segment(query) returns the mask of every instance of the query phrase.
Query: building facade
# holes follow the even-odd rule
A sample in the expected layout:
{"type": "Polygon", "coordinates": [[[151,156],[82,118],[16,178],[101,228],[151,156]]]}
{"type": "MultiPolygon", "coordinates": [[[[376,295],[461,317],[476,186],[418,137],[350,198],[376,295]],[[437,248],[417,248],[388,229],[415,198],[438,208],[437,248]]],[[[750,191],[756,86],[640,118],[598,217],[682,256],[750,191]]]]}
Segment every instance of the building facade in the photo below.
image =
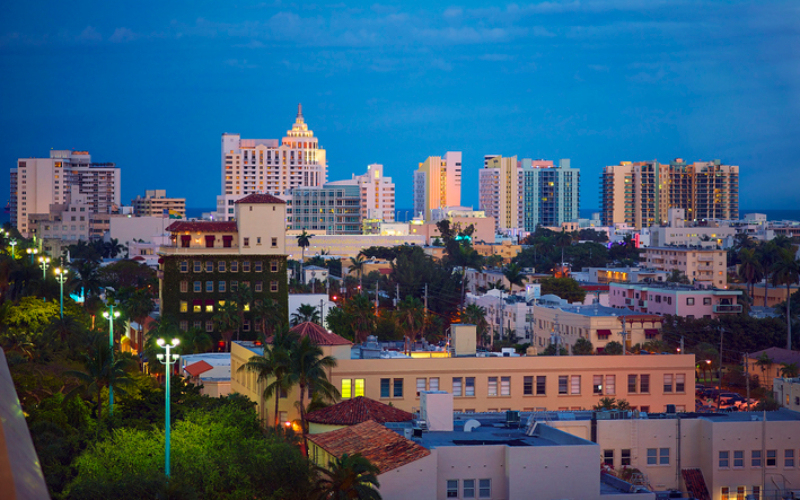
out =
{"type": "Polygon", "coordinates": [[[683,274],[690,282],[703,287],[727,288],[727,251],[709,248],[671,247],[658,247],[652,246],[645,249],[643,259],[649,268],[668,272],[677,271],[683,274]]]}
{"type": "Polygon", "coordinates": [[[360,175],[351,175],[353,179],[329,182],[325,187],[342,186],[357,186],[359,190],[360,207],[362,220],[395,222],[395,185],[390,177],[384,176],[384,167],[380,164],[370,164],[367,168],[367,173],[360,175]]]}
{"type": "Polygon", "coordinates": [[[673,283],[652,283],[644,284],[622,283],[609,283],[609,306],[616,308],[624,308],[632,311],[646,314],[667,315],[673,315],[690,318],[715,318],[721,315],[734,314],[740,314],[744,307],[737,302],[743,293],[738,290],[724,290],[700,289],[687,285],[681,285],[673,283]]]}
{"type": "Polygon", "coordinates": [[[418,170],[414,171],[413,184],[414,216],[420,216],[426,221],[432,220],[431,210],[449,207],[456,207],[461,205],[462,162],[462,152],[448,152],[442,157],[428,157],[424,162],[419,164],[418,170]]]}
{"type": "Polygon", "coordinates": [[[684,208],[688,220],[719,219],[738,219],[739,213],[739,166],[722,165],[720,161],[687,163],[679,158],[665,165],[657,161],[627,162],[605,167],[601,176],[602,219],[604,225],[611,226],[617,223],[626,223],[638,229],[667,223],[668,208],[684,208]]]}
{"type": "MultiPolygon", "coordinates": [[[[282,200],[267,194],[251,194],[237,201],[234,221],[176,221],[165,229],[170,233],[170,244],[159,248],[160,313],[177,319],[181,329],[201,328],[209,332],[221,333],[218,326],[213,317],[239,289],[246,286],[252,291],[255,304],[266,299],[276,300],[285,312],[288,307],[288,285],[283,223],[285,219],[285,205],[282,200]]],[[[244,304],[244,322],[240,328],[247,338],[254,338],[252,304],[244,304]]]]}
{"type": "Polygon", "coordinates": [[[302,113],[302,108],[298,104],[298,113],[294,124],[282,139],[242,139],[240,134],[223,134],[221,152],[221,195],[217,197],[217,210],[214,215],[215,220],[231,220],[234,214],[236,200],[251,193],[265,193],[288,199],[291,189],[298,187],[322,187],[327,179],[327,168],[325,150],[319,147],[318,140],[305,122],[302,113]]]}
{"type": "Polygon", "coordinates": [[[67,203],[73,186],[77,186],[79,194],[85,195],[92,213],[108,213],[118,208],[120,204],[120,191],[121,173],[114,163],[92,163],[90,154],[86,151],[52,150],[49,158],[19,158],[16,167],[11,169],[10,178],[10,222],[26,237],[30,236],[29,215],[49,213],[51,205],[67,203]]]}
{"type": "Polygon", "coordinates": [[[333,185],[329,183],[321,188],[310,188],[306,187],[293,189],[291,196],[291,215],[287,215],[287,224],[294,230],[319,230],[331,235],[344,234],[358,235],[362,232],[361,202],[360,191],[358,185],[333,185]]]}
{"type": "Polygon", "coordinates": [[[185,198],[168,198],[166,195],[166,190],[146,190],[144,197],[138,196],[131,201],[135,217],[144,217],[161,216],[173,218],[186,218],[186,202],[185,198]]]}

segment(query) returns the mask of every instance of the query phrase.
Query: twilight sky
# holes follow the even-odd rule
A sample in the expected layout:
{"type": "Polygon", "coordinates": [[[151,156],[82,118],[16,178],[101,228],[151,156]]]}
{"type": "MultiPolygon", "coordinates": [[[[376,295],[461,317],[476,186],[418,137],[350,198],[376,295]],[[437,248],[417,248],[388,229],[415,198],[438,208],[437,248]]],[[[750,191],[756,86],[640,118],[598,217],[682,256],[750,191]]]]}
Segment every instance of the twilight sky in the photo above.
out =
{"type": "MultiPolygon", "coordinates": [[[[122,168],[124,204],[147,188],[166,188],[169,195],[186,197],[189,207],[213,207],[220,188],[220,134],[235,131],[248,138],[280,138],[290,127],[301,101],[307,123],[327,150],[330,181],[363,172],[369,162],[383,163],[397,185],[397,208],[411,207],[411,172],[428,156],[463,150],[462,203],[477,205],[477,173],[485,153],[552,159],[569,158],[582,170],[581,208],[599,208],[599,173],[602,167],[625,160],[715,159],[741,166],[741,208],[795,208],[800,177],[800,1],[731,1],[611,0],[496,4],[474,1],[447,3],[408,1],[394,4],[314,3],[183,0],[122,2],[48,1],[7,2],[0,17],[0,164],[13,167],[18,157],[47,156],[50,149],[88,149],[96,161],[112,161],[122,168]]],[[[0,175],[0,192],[8,193],[8,175],[0,175]]]]}

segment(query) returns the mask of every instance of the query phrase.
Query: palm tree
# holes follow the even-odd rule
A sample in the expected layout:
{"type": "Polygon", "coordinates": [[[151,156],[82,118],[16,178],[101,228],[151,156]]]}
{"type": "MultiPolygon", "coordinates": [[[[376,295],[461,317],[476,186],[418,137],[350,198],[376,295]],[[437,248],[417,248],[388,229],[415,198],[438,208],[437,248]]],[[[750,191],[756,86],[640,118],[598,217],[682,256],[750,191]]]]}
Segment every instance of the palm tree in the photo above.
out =
{"type": "Polygon", "coordinates": [[[194,354],[207,352],[211,350],[214,344],[212,336],[202,328],[190,328],[179,336],[181,341],[179,347],[182,354],[194,354]]]}
{"type": "Polygon", "coordinates": [[[759,367],[762,372],[763,378],[763,382],[767,381],[766,372],[774,365],[774,360],[764,351],[754,364],[759,367]]]}
{"type": "Polygon", "coordinates": [[[62,344],[66,344],[70,336],[81,334],[84,329],[83,325],[76,320],[74,316],[67,314],[62,317],[60,316],[56,316],[50,320],[50,322],[46,328],[47,333],[57,338],[62,344]]]}
{"type": "Polygon", "coordinates": [[[283,324],[272,337],[272,343],[263,342],[263,355],[251,357],[246,363],[239,367],[237,371],[247,371],[258,374],[257,380],[266,384],[263,393],[264,402],[274,397],[274,420],[276,429],[281,427],[280,419],[279,404],[282,394],[286,393],[291,387],[291,379],[289,375],[291,367],[291,354],[298,342],[297,336],[283,324]]]}
{"type": "Polygon", "coordinates": [[[71,266],[77,275],[72,279],[73,289],[82,288],[87,297],[99,295],[101,290],[101,285],[99,275],[99,265],[96,261],[88,259],[82,259],[78,260],[74,260],[71,266]]]}
{"type": "Polygon", "coordinates": [[[240,340],[240,327],[245,323],[244,313],[249,310],[250,306],[253,302],[253,294],[251,289],[247,286],[242,285],[230,294],[230,299],[229,303],[234,306],[237,312],[238,319],[238,323],[236,327],[237,341],[240,340]]]}
{"type": "Polygon", "coordinates": [[[486,319],[486,309],[476,304],[468,304],[461,316],[461,323],[468,324],[474,324],[476,327],[477,344],[484,345],[484,338],[489,325],[486,319]]]}
{"type": "Polygon", "coordinates": [[[572,237],[563,227],[561,233],[557,233],[555,237],[555,242],[557,246],[561,247],[561,265],[565,264],[564,263],[564,249],[572,244],[572,237]]]}
{"type": "Polygon", "coordinates": [[[263,301],[256,301],[253,312],[254,322],[258,325],[260,333],[264,335],[273,334],[277,327],[281,325],[285,322],[285,317],[282,308],[278,302],[272,299],[268,298],[263,301]]]}
{"type": "Polygon", "coordinates": [[[304,262],[304,253],[306,248],[310,246],[310,239],[314,236],[308,234],[304,228],[302,233],[297,236],[298,246],[302,247],[301,248],[300,273],[300,283],[305,283],[303,268],[304,262]]]}
{"type": "Polygon", "coordinates": [[[420,334],[424,326],[425,315],[424,304],[417,298],[411,295],[407,295],[399,304],[396,316],[397,323],[401,326],[406,336],[412,340],[416,340],[418,335],[420,334]]]}
{"type": "Polygon", "coordinates": [[[350,269],[356,271],[358,277],[359,285],[360,290],[362,287],[362,281],[363,271],[366,260],[363,255],[364,254],[359,253],[355,258],[350,257],[350,269]]]}
{"type": "Polygon", "coordinates": [[[797,378],[800,371],[800,366],[796,361],[791,363],[782,363],[781,366],[780,373],[783,378],[797,378]]]}
{"type": "Polygon", "coordinates": [[[301,427],[305,451],[307,456],[305,396],[308,391],[309,395],[312,391],[323,399],[328,400],[337,400],[340,396],[339,392],[334,385],[330,383],[328,377],[329,371],[337,365],[336,359],[331,356],[325,356],[320,346],[312,342],[308,336],[303,336],[290,352],[290,364],[289,379],[292,385],[298,385],[300,390],[299,400],[301,421],[301,427]]]}
{"type": "Polygon", "coordinates": [[[361,499],[366,500],[381,500],[381,496],[378,490],[380,486],[378,479],[379,469],[359,453],[352,455],[344,454],[339,458],[334,458],[329,464],[328,469],[317,467],[320,477],[317,481],[313,492],[317,500],[361,499]]]}
{"type": "Polygon", "coordinates": [[[83,359],[85,371],[69,371],[64,374],[78,378],[79,386],[69,394],[70,397],[82,389],[90,396],[96,393],[97,401],[97,418],[100,419],[102,408],[102,390],[113,384],[114,389],[117,394],[126,395],[125,388],[133,383],[127,372],[131,362],[130,358],[120,357],[115,359],[111,347],[103,341],[99,341],[94,347],[92,353],[83,355],[83,359]]]}
{"type": "Polygon", "coordinates": [[[516,286],[523,287],[526,280],[526,278],[522,271],[522,267],[517,263],[512,263],[506,267],[503,271],[503,275],[508,281],[510,285],[510,292],[514,293],[513,292],[513,288],[516,284],[516,286]]]}
{"type": "Polygon", "coordinates": [[[359,295],[348,300],[345,306],[345,311],[352,319],[353,327],[355,334],[355,339],[357,343],[365,341],[367,336],[375,330],[376,323],[375,308],[373,302],[369,298],[364,295],[359,295]]]}
{"type": "Polygon", "coordinates": [[[218,308],[212,319],[219,329],[222,337],[224,339],[227,346],[228,352],[230,352],[230,343],[233,337],[233,332],[238,330],[240,324],[238,308],[235,303],[229,301],[218,308]]]}
{"type": "Polygon", "coordinates": [[[787,350],[792,350],[792,336],[791,325],[792,321],[790,312],[791,296],[791,285],[797,283],[800,279],[800,263],[795,259],[794,254],[791,250],[781,249],[779,252],[779,257],[771,267],[773,285],[777,286],[781,285],[785,285],[787,290],[786,309],[787,335],[787,350]]]}
{"type": "Polygon", "coordinates": [[[320,324],[320,318],[319,309],[309,304],[301,304],[296,311],[297,312],[292,313],[291,320],[291,325],[294,326],[306,322],[311,322],[320,324]]]}
{"type": "Polygon", "coordinates": [[[126,315],[133,320],[139,325],[137,343],[139,346],[143,341],[143,335],[144,323],[154,308],[153,296],[144,288],[135,291],[122,302],[122,308],[126,315]]]}
{"type": "Polygon", "coordinates": [[[763,269],[754,249],[748,248],[742,248],[738,255],[740,262],[738,270],[738,276],[750,286],[750,295],[753,296],[754,292],[755,283],[760,282],[764,274],[763,269]]]}

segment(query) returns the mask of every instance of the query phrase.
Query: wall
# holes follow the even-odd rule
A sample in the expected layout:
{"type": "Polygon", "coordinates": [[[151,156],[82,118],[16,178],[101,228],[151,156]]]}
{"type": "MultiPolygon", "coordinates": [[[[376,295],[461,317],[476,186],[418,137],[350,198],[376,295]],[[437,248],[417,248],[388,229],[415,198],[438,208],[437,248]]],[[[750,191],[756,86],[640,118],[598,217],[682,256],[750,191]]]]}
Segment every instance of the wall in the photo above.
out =
{"type": "Polygon", "coordinates": [[[118,240],[120,244],[130,247],[133,240],[143,240],[147,242],[153,241],[154,237],[169,235],[165,228],[175,221],[162,217],[112,217],[109,222],[110,224],[109,237],[118,240]]]}
{"type": "Polygon", "coordinates": [[[420,500],[433,500],[437,498],[437,450],[431,450],[431,454],[416,461],[383,473],[377,477],[381,485],[379,490],[383,500],[405,500],[409,499],[420,500]]]}

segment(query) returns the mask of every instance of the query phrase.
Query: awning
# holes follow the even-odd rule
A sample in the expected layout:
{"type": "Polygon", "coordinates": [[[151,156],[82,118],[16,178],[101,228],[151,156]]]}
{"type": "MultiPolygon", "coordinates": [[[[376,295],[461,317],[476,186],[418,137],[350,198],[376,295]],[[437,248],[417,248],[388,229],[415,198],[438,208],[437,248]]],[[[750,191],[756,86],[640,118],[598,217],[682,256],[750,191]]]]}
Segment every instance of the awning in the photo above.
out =
{"type": "Polygon", "coordinates": [[[653,338],[657,336],[660,332],[656,329],[646,329],[644,330],[646,338],[653,338]]]}
{"type": "Polygon", "coordinates": [[[213,369],[213,366],[203,360],[194,363],[186,366],[184,369],[187,373],[193,377],[196,377],[204,373],[213,369]]]}
{"type": "Polygon", "coordinates": [[[597,332],[598,337],[608,337],[610,336],[612,332],[610,330],[604,329],[598,329],[597,332]]]}

